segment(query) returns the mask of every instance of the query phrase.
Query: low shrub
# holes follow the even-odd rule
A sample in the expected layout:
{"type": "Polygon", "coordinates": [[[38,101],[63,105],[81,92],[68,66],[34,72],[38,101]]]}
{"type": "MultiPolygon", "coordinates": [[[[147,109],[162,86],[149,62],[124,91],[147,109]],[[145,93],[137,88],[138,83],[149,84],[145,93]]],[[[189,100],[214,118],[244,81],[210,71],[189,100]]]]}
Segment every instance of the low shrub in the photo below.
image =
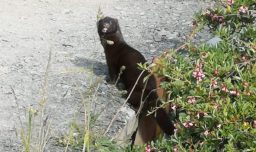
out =
{"type": "Polygon", "coordinates": [[[214,9],[208,9],[198,14],[195,23],[197,25],[204,25],[209,27],[211,32],[223,40],[215,46],[211,46],[204,44],[197,46],[191,44],[187,44],[187,51],[185,54],[171,50],[162,54],[158,59],[158,62],[151,66],[156,74],[168,78],[161,85],[166,91],[170,97],[169,101],[172,111],[172,116],[176,127],[175,134],[169,139],[164,139],[146,147],[148,149],[153,147],[162,151],[252,151],[256,151],[256,52],[256,29],[255,24],[256,0],[227,0],[222,7],[214,9]]]}

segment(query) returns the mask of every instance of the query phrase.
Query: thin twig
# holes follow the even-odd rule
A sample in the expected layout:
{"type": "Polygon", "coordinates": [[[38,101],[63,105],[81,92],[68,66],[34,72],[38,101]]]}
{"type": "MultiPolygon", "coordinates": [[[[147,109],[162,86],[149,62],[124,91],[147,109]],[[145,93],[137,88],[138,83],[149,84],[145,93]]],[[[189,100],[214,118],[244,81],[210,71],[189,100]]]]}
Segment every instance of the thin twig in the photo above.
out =
{"type": "Polygon", "coordinates": [[[109,124],[105,132],[104,133],[105,136],[106,134],[109,130],[115,120],[117,116],[121,110],[125,105],[129,99],[135,88],[140,78],[145,71],[146,70],[143,70],[138,77],[134,85],[133,86],[133,87],[124,103],[123,104],[117,111],[116,113],[109,124]]]}
{"type": "MultiPolygon", "coordinates": [[[[143,101],[143,103],[142,106],[145,102],[153,92],[154,92],[158,89],[154,89],[149,92],[151,93],[148,93],[148,94],[143,101]]],[[[137,113],[136,115],[138,116],[140,113],[143,107],[140,107],[140,108],[137,113]]],[[[156,101],[157,102],[161,99],[157,98],[156,101]]],[[[151,112],[153,113],[156,111],[151,112]]]]}
{"type": "Polygon", "coordinates": [[[143,107],[145,102],[150,94],[151,94],[152,90],[151,91],[146,97],[143,101],[143,99],[144,93],[149,79],[148,78],[143,88],[140,101],[140,105],[138,110],[136,114],[137,117],[140,113],[143,107]]]}
{"type": "Polygon", "coordinates": [[[122,74],[126,67],[124,66],[123,65],[120,69],[120,71],[118,75],[118,77],[115,83],[115,87],[117,85],[118,81],[119,81],[122,74]]]}
{"type": "Polygon", "coordinates": [[[44,138],[45,136],[44,141],[45,141],[42,148],[43,150],[46,146],[46,145],[50,139],[50,134],[49,136],[51,127],[51,123],[50,121],[46,127],[45,135],[44,138]]]}

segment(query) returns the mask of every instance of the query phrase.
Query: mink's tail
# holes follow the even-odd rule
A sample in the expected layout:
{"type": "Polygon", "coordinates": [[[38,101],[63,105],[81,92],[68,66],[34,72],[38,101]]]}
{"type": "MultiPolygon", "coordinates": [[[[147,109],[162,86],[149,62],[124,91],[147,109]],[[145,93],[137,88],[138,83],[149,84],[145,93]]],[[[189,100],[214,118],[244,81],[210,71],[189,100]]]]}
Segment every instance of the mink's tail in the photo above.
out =
{"type": "Polygon", "coordinates": [[[174,130],[175,128],[173,123],[172,123],[170,118],[164,109],[165,108],[161,108],[156,111],[156,115],[155,118],[158,124],[163,131],[163,132],[169,136],[173,135],[174,134],[174,130]]]}

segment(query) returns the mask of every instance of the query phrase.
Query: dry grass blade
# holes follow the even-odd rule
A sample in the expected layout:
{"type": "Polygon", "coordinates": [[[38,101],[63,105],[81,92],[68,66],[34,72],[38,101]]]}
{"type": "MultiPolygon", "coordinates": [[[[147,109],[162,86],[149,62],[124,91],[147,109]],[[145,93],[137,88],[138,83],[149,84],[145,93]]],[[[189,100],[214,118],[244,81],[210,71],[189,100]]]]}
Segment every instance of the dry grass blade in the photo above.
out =
{"type": "Polygon", "coordinates": [[[98,21],[103,18],[104,18],[103,12],[102,11],[100,6],[98,9],[97,17],[97,21],[98,21]]]}
{"type": "Polygon", "coordinates": [[[124,66],[123,65],[120,69],[120,71],[118,75],[118,77],[115,83],[115,87],[117,85],[118,81],[119,81],[122,74],[126,67],[124,66]]]}
{"type": "MultiPolygon", "coordinates": [[[[12,93],[14,97],[15,103],[18,109],[18,112],[19,110],[19,106],[20,106],[18,102],[18,99],[16,95],[15,91],[12,86],[10,86],[12,93]]],[[[23,123],[22,123],[20,115],[18,115],[19,123],[20,121],[21,128],[23,128],[23,123]]],[[[19,113],[20,113],[21,112],[19,112],[19,113]]]]}
{"type": "Polygon", "coordinates": [[[48,79],[51,62],[52,56],[52,51],[49,51],[49,55],[47,64],[45,72],[43,85],[42,94],[42,98],[40,102],[39,101],[40,109],[40,115],[41,113],[39,120],[40,118],[40,126],[38,139],[37,144],[38,148],[37,149],[38,152],[43,152],[46,144],[48,142],[49,138],[50,131],[50,127],[49,123],[47,126],[47,122],[48,117],[46,117],[47,119],[44,119],[45,115],[45,105],[47,101],[48,97],[47,95],[48,87],[48,79]]]}

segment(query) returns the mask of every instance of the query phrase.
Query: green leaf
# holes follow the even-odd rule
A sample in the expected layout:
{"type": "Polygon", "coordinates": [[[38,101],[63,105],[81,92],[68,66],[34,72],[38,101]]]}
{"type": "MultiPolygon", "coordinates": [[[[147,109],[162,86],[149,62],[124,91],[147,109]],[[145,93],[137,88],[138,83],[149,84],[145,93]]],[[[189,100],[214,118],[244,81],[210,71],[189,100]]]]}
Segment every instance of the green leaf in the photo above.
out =
{"type": "Polygon", "coordinates": [[[184,81],[182,81],[178,79],[173,82],[172,83],[174,86],[180,88],[184,86],[184,81]]]}

